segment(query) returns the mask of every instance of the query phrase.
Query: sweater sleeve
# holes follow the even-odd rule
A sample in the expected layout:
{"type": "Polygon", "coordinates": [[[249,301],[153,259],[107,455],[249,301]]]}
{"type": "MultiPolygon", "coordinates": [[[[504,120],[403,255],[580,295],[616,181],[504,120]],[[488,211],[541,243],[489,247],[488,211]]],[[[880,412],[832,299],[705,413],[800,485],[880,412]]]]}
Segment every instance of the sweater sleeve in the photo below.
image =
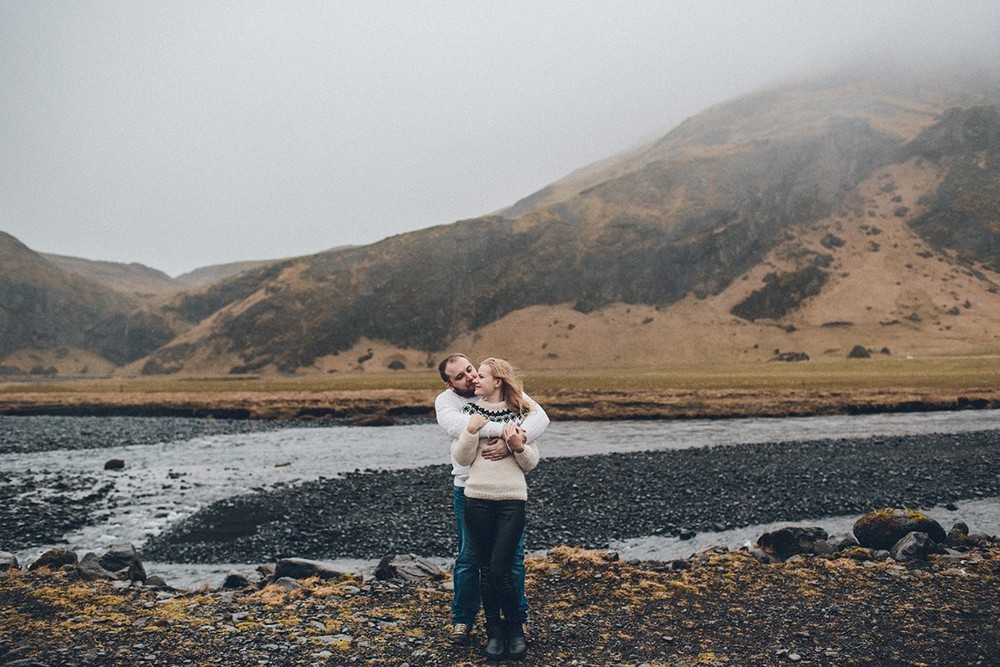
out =
{"type": "Polygon", "coordinates": [[[537,466],[540,455],[536,443],[525,443],[524,451],[520,452],[514,452],[515,459],[523,472],[528,472],[537,466]]]}
{"type": "Polygon", "coordinates": [[[435,402],[435,408],[436,418],[439,424],[453,440],[457,438],[467,425],[469,417],[461,411],[465,402],[451,390],[446,390],[438,395],[435,402]]]}
{"type": "Polygon", "coordinates": [[[526,440],[531,443],[543,434],[550,422],[546,414],[539,404],[532,399],[525,393],[524,398],[528,400],[532,407],[530,412],[526,417],[522,425],[526,432],[526,440]]]}
{"type": "MultiPolygon", "coordinates": [[[[464,431],[469,420],[469,415],[462,411],[467,402],[449,389],[440,393],[435,400],[435,410],[437,422],[452,439],[456,438],[464,431]]],[[[480,432],[480,437],[501,437],[503,425],[495,422],[488,422],[480,432]]]]}
{"type": "Polygon", "coordinates": [[[478,452],[479,434],[470,434],[467,430],[463,430],[459,436],[453,443],[451,449],[451,455],[458,464],[464,466],[470,466],[476,457],[478,452]]]}

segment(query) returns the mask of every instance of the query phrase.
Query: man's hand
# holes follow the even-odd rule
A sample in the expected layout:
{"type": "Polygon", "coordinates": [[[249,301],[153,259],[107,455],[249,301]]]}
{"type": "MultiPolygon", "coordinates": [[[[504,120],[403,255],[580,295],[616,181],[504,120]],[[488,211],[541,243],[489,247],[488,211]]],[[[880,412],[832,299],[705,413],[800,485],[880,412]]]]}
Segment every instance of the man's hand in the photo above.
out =
{"type": "Polygon", "coordinates": [[[466,429],[471,434],[477,434],[488,422],[487,418],[477,413],[475,413],[470,416],[466,429]]]}
{"type": "Polygon", "coordinates": [[[523,451],[526,443],[526,432],[522,427],[512,424],[506,424],[503,430],[503,439],[512,451],[518,453],[523,451]]]}
{"type": "Polygon", "coordinates": [[[488,443],[481,451],[481,455],[484,459],[495,461],[503,459],[510,454],[507,444],[502,438],[493,438],[488,443]]]}

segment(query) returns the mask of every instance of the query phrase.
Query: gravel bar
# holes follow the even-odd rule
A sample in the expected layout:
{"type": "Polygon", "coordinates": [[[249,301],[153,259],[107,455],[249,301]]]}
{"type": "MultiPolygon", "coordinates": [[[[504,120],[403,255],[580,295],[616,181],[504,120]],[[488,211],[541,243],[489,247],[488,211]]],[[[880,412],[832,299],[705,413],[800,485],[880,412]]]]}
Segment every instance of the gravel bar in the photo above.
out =
{"type": "MultiPolygon", "coordinates": [[[[1000,430],[963,433],[784,442],[545,459],[529,474],[528,549],[533,550],[563,545],[605,549],[610,541],[652,535],[679,536],[692,532],[716,531],[772,522],[861,513],[885,506],[925,508],[968,500],[1000,497],[1000,430]]],[[[378,558],[388,554],[414,553],[426,556],[449,556],[455,548],[449,467],[440,465],[406,470],[360,472],[293,485],[284,485],[220,501],[202,510],[153,539],[143,549],[146,559],[174,563],[265,562],[288,556],[322,559],[345,558],[378,558]]]]}

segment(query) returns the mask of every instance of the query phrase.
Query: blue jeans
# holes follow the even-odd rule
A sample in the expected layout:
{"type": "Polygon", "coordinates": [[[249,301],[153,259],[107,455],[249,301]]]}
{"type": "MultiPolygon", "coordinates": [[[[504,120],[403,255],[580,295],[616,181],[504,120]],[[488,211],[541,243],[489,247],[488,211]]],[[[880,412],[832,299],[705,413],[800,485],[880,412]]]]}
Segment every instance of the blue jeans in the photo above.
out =
{"type": "MultiPolygon", "coordinates": [[[[452,606],[452,624],[463,623],[472,626],[481,607],[481,598],[478,561],[473,542],[465,524],[465,497],[463,488],[455,486],[454,491],[454,500],[453,504],[458,544],[458,552],[453,571],[454,596],[452,606]]],[[[522,615],[526,615],[529,607],[525,592],[525,569],[524,564],[525,538],[522,532],[511,572],[513,584],[520,598],[519,607],[522,615]]]]}

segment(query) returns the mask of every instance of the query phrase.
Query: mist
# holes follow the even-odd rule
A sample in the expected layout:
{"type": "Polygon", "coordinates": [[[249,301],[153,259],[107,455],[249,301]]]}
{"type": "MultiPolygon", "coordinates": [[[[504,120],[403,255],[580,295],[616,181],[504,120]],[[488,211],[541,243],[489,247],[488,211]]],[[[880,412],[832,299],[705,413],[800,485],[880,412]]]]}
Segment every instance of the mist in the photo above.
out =
{"type": "Polygon", "coordinates": [[[913,73],[976,72],[1000,63],[1000,11],[993,2],[759,2],[613,2],[490,3],[434,2],[414,4],[283,2],[71,2],[35,0],[0,3],[0,227],[37,251],[119,262],[138,262],[174,275],[212,264],[308,254],[343,245],[371,243],[396,234],[497,211],[587,164],[656,138],[707,107],[752,91],[819,72],[913,73]]]}

